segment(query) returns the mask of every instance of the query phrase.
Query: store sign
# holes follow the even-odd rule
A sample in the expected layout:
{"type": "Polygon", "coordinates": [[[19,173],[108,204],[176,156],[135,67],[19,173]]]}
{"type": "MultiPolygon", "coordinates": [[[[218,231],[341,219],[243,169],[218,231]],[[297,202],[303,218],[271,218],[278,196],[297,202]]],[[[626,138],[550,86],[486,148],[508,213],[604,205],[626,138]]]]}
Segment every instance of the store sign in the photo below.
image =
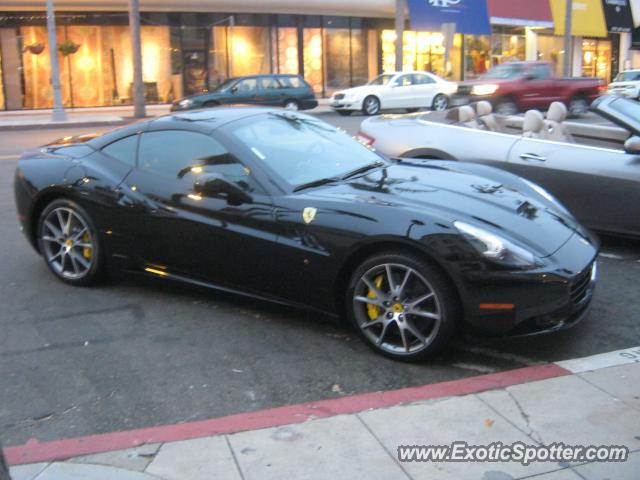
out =
{"type": "Polygon", "coordinates": [[[610,32],[630,32],[633,27],[633,20],[629,2],[628,0],[603,0],[603,4],[604,8],[607,27],[610,32]]]}
{"type": "Polygon", "coordinates": [[[456,32],[467,34],[482,35],[491,33],[486,0],[407,0],[410,14],[410,22],[412,30],[429,31],[441,31],[443,24],[456,24],[456,32]]]}

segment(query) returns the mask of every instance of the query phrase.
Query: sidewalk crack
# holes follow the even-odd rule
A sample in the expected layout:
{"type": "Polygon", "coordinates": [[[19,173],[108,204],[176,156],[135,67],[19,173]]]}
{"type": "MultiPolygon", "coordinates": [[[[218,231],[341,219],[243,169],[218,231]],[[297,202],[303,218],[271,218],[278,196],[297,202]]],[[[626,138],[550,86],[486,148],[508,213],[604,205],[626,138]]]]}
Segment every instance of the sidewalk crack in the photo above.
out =
{"type": "Polygon", "coordinates": [[[535,441],[541,444],[544,444],[541,435],[531,426],[530,417],[526,412],[522,405],[512,392],[508,388],[504,390],[514,403],[520,414],[525,423],[526,428],[528,429],[527,435],[535,441]]]}
{"type": "Polygon", "coordinates": [[[414,480],[408,472],[398,460],[394,454],[388,450],[378,437],[360,416],[357,412],[354,416],[361,422],[364,427],[389,456],[392,460],[400,469],[406,476],[410,480],[414,480]]]}
{"type": "Polygon", "coordinates": [[[234,450],[227,435],[224,435],[224,437],[235,464],[241,479],[241,480],[245,480],[245,477],[242,470],[234,450]]]}

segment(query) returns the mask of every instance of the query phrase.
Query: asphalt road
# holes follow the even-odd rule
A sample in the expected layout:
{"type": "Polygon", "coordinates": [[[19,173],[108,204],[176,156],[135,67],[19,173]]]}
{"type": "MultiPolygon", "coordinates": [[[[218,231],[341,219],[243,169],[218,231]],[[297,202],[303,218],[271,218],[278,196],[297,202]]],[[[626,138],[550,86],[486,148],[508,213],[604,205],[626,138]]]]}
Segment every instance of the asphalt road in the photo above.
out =
{"type": "MultiPolygon", "coordinates": [[[[42,144],[72,132],[64,129],[0,133],[0,244],[2,248],[0,267],[0,379],[0,435],[5,446],[20,444],[33,439],[41,441],[208,418],[288,404],[431,383],[640,345],[640,299],[637,281],[640,276],[640,242],[606,239],[600,265],[601,280],[590,317],[572,331],[524,339],[498,339],[458,338],[453,346],[432,362],[414,365],[393,362],[372,353],[349,330],[322,316],[195,288],[138,277],[126,277],[95,288],[73,288],[56,281],[19,232],[13,202],[12,179],[16,162],[12,157],[25,148],[42,144]]],[[[363,117],[341,118],[325,113],[321,116],[354,133],[363,117]]]]}

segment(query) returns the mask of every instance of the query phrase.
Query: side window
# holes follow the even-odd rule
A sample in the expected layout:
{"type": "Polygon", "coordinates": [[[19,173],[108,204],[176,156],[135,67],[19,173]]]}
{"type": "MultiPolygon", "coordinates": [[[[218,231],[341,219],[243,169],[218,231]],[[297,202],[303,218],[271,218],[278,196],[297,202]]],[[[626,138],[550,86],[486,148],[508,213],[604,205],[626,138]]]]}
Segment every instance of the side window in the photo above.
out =
{"type": "Polygon", "coordinates": [[[246,79],[239,82],[236,87],[238,93],[251,94],[257,91],[257,78],[249,78],[251,79],[246,79]]]}
{"type": "Polygon", "coordinates": [[[212,137],[200,133],[185,131],[157,131],[142,134],[140,142],[138,168],[143,171],[153,172],[168,177],[193,183],[198,176],[204,173],[218,173],[247,191],[255,191],[255,184],[250,178],[250,171],[243,165],[222,145],[212,137]]]}
{"type": "Polygon", "coordinates": [[[413,77],[413,83],[414,85],[435,83],[435,82],[432,78],[427,75],[423,74],[414,74],[413,77]]]}
{"type": "Polygon", "coordinates": [[[413,84],[413,82],[412,75],[402,75],[397,81],[398,85],[403,86],[409,86],[413,84]]]}
{"type": "Polygon", "coordinates": [[[262,90],[275,90],[281,88],[280,85],[275,77],[262,77],[259,79],[259,83],[262,90]]]}
{"type": "Polygon", "coordinates": [[[102,152],[128,165],[135,166],[137,153],[138,141],[138,135],[135,134],[116,141],[102,148],[102,152]]]}
{"type": "Polygon", "coordinates": [[[535,65],[532,69],[531,73],[533,77],[534,78],[540,80],[546,80],[550,78],[551,74],[550,69],[548,65],[535,65]]]}

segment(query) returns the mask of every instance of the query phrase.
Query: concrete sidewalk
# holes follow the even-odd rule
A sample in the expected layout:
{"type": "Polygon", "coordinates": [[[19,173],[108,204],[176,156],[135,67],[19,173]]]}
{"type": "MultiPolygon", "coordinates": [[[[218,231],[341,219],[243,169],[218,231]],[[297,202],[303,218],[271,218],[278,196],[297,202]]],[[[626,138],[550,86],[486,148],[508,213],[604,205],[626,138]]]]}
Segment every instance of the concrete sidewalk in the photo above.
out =
{"type": "Polygon", "coordinates": [[[40,444],[8,448],[6,452],[10,463],[25,463],[39,459],[45,461],[12,467],[13,480],[161,480],[378,479],[454,479],[503,480],[519,479],[564,480],[638,480],[640,476],[640,347],[592,357],[391,392],[381,392],[239,415],[208,421],[40,444]],[[399,445],[446,445],[455,441],[464,441],[471,445],[484,445],[499,441],[506,445],[516,442],[537,445],[561,442],[567,445],[624,445],[632,452],[625,463],[533,463],[525,467],[519,463],[471,463],[399,462],[397,451],[399,445]],[[73,452],[102,452],[78,456],[73,452]]]}
{"type": "MultiPolygon", "coordinates": [[[[52,109],[4,111],[0,112],[0,131],[51,128],[78,127],[117,126],[137,120],[133,118],[133,106],[118,106],[116,107],[102,107],[66,109],[68,120],[63,122],[55,122],[51,120],[52,109]]],[[[148,117],[155,117],[170,113],[170,104],[148,105],[146,109],[148,117]]],[[[319,106],[307,113],[329,113],[331,110],[328,103],[330,99],[319,99],[319,106]]]]}

